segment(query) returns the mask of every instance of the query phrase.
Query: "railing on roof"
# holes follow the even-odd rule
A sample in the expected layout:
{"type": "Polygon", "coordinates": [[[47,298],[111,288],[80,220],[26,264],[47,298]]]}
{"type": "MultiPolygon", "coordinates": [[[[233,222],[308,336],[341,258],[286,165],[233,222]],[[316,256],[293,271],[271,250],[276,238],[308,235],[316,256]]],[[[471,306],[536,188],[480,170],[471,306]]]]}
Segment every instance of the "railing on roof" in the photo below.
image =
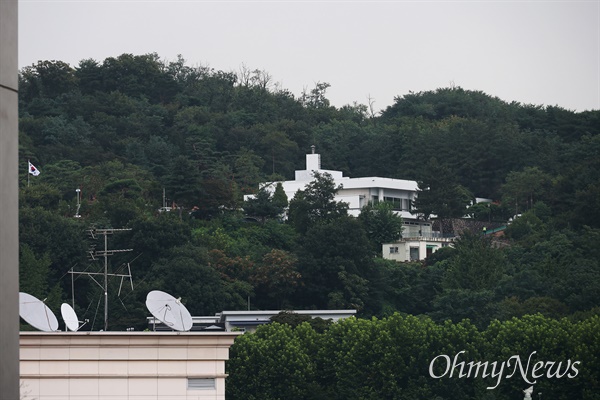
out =
{"type": "Polygon", "coordinates": [[[456,237],[456,235],[452,233],[443,234],[439,232],[431,232],[427,233],[424,233],[413,235],[404,236],[400,239],[407,240],[419,240],[440,239],[452,239],[456,237]]]}

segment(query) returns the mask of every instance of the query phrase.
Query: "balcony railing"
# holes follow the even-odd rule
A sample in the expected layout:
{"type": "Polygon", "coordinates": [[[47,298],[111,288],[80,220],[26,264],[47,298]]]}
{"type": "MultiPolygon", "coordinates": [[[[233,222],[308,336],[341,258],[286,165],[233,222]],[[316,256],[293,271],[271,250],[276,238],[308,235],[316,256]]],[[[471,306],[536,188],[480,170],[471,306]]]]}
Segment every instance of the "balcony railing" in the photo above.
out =
{"type": "Polygon", "coordinates": [[[428,233],[414,234],[407,234],[402,236],[402,239],[405,240],[411,239],[412,240],[436,240],[447,241],[456,237],[456,235],[452,233],[453,234],[443,234],[439,232],[426,232],[428,233]]]}

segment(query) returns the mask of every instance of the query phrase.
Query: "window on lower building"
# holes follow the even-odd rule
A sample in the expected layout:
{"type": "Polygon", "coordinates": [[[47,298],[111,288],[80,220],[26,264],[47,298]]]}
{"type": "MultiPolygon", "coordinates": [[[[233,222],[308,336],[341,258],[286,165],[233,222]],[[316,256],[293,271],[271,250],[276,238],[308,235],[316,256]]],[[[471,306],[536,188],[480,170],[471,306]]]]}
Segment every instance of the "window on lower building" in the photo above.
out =
{"type": "Polygon", "coordinates": [[[188,390],[214,390],[215,388],[215,378],[188,378],[188,382],[187,387],[188,390]]]}
{"type": "Polygon", "coordinates": [[[390,247],[390,254],[395,254],[399,253],[399,247],[390,247]]]}
{"type": "Polygon", "coordinates": [[[417,247],[410,247],[410,259],[411,261],[415,261],[419,260],[419,248],[417,247]]]}

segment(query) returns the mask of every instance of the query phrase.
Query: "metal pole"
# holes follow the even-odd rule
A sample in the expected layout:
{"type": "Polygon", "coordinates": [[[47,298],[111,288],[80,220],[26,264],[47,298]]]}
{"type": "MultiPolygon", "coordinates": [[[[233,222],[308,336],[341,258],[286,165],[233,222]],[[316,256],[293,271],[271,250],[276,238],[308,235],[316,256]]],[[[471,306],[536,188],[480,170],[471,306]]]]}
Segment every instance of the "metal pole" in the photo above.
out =
{"type": "Polygon", "coordinates": [[[104,307],[105,307],[104,312],[105,316],[104,317],[105,322],[104,325],[104,330],[107,331],[108,329],[108,303],[107,290],[108,290],[107,286],[108,270],[107,272],[108,267],[107,266],[108,262],[107,239],[108,236],[106,232],[104,234],[105,240],[104,238],[105,243],[104,260],[104,298],[105,296],[104,307]]]}
{"type": "Polygon", "coordinates": [[[73,309],[75,308],[74,297],[74,279],[73,268],[71,268],[71,272],[72,288],[72,305],[73,309]]]}

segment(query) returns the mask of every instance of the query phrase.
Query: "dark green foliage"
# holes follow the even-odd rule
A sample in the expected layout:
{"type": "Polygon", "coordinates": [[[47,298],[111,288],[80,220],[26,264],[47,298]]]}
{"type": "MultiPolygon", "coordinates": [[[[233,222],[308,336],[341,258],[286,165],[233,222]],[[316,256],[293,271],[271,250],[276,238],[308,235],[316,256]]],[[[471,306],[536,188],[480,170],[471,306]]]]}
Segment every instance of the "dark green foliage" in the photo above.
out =
{"type": "Polygon", "coordinates": [[[431,158],[425,168],[418,182],[417,198],[414,202],[413,207],[414,213],[422,216],[425,220],[429,220],[433,214],[441,221],[451,218],[462,218],[466,213],[466,209],[472,200],[472,196],[465,187],[458,184],[454,175],[448,167],[438,163],[437,159],[431,158]]]}
{"type": "MultiPolygon", "coordinates": [[[[468,316],[474,326],[484,326],[495,317],[504,320],[536,311],[552,317],[587,312],[598,305],[600,267],[598,262],[600,111],[577,113],[559,108],[509,103],[483,93],[454,87],[400,96],[380,115],[362,104],[333,108],[326,96],[329,84],[321,82],[298,96],[278,87],[266,71],[246,69],[238,74],[200,66],[188,67],[182,57],[167,63],[154,54],[138,55],[125,54],[102,61],[83,60],[74,68],[60,61],[42,61],[20,71],[20,237],[24,287],[52,293],[56,303],[70,291],[69,268],[87,269],[85,230],[90,227],[131,227],[133,232],[114,238],[114,246],[134,249],[133,253],[112,259],[114,269],[136,257],[131,269],[143,292],[167,277],[177,282],[176,290],[209,293],[206,298],[194,297],[197,312],[217,312],[221,307],[246,308],[248,295],[256,308],[357,307],[360,316],[391,315],[396,311],[456,321],[468,316]],[[515,214],[520,214],[504,232],[504,237],[464,238],[455,248],[438,250],[423,264],[395,264],[376,258],[381,243],[397,238],[397,222],[387,210],[372,210],[357,219],[348,217],[346,204],[334,202],[336,184],[326,175],[320,175],[293,199],[287,199],[280,185],[265,206],[250,212],[264,223],[253,223],[242,216],[243,194],[256,194],[259,182],[291,180],[313,143],[323,156],[323,168],[341,170],[348,177],[379,176],[420,181],[417,211],[445,219],[467,214],[480,221],[504,223],[515,214]],[[491,198],[495,203],[465,208],[472,196],[491,198]],[[28,158],[43,172],[36,177],[26,175],[28,158]],[[278,221],[279,211],[289,205],[289,221],[278,221]],[[77,203],[76,188],[81,190],[80,218],[74,218],[77,203]],[[164,188],[169,212],[159,213],[164,188]],[[185,281],[188,276],[207,280],[207,284],[185,281]]],[[[134,326],[145,317],[144,298],[137,291],[128,298],[128,310],[111,311],[119,327],[134,326]]],[[[97,300],[93,284],[80,278],[75,298],[79,308],[92,310],[97,300]]],[[[415,383],[406,398],[462,396],[469,393],[419,388],[415,383]]],[[[358,391],[366,398],[380,395],[358,391]]],[[[298,380],[298,396],[305,395],[298,380]]],[[[116,294],[110,304],[120,304],[116,294]]]]}
{"type": "Polygon", "coordinates": [[[368,237],[372,244],[375,253],[380,253],[382,244],[394,242],[400,238],[402,233],[402,218],[393,212],[393,206],[385,202],[379,202],[376,204],[369,204],[362,209],[358,219],[362,224],[368,237]]]}
{"type": "Polygon", "coordinates": [[[232,360],[227,368],[240,373],[231,374],[227,386],[227,397],[233,399],[271,400],[284,399],[304,399],[319,398],[320,386],[315,382],[318,372],[313,355],[318,345],[316,341],[318,336],[307,323],[294,329],[288,325],[274,323],[260,329],[256,334],[240,336],[236,341],[236,345],[231,350],[232,360]]]}
{"type": "Polygon", "coordinates": [[[348,205],[342,202],[338,202],[334,199],[335,195],[340,188],[335,186],[335,183],[330,174],[315,172],[313,180],[303,190],[299,190],[290,202],[289,209],[289,219],[291,224],[295,226],[296,230],[301,233],[305,233],[312,227],[316,225],[334,220],[347,214],[348,205]]]}
{"type": "Polygon", "coordinates": [[[443,282],[444,287],[450,289],[463,289],[476,291],[483,290],[490,290],[494,288],[507,270],[505,258],[500,250],[492,247],[490,239],[479,235],[464,232],[460,239],[455,242],[455,251],[448,261],[443,282]]]}
{"type": "Polygon", "coordinates": [[[301,240],[301,248],[299,252],[299,271],[302,276],[303,286],[299,293],[299,301],[304,307],[314,305],[319,308],[343,308],[368,309],[375,306],[373,297],[375,288],[368,281],[376,277],[377,271],[373,266],[373,254],[371,246],[361,225],[354,217],[341,216],[334,219],[319,223],[308,230],[306,234],[301,240]]]}
{"type": "Polygon", "coordinates": [[[55,284],[72,266],[85,262],[87,249],[85,227],[78,221],[71,217],[67,219],[50,211],[37,207],[35,208],[22,208],[19,217],[19,242],[23,245],[27,245],[38,260],[43,257],[49,257],[51,262],[50,269],[49,285],[55,284]]]}
{"type": "Polygon", "coordinates": [[[276,203],[272,194],[264,187],[259,189],[255,197],[245,200],[243,205],[244,211],[248,216],[258,218],[262,223],[267,219],[272,219],[280,217],[284,211],[284,207],[276,203]]]}
{"type": "Polygon", "coordinates": [[[192,315],[213,315],[217,312],[224,310],[230,310],[243,309],[246,304],[247,297],[251,292],[251,286],[245,282],[233,281],[227,281],[222,279],[218,271],[209,265],[208,258],[205,252],[188,244],[172,248],[165,257],[153,262],[151,273],[153,285],[155,289],[178,294],[184,298],[182,300],[192,315]]]}
{"type": "Polygon", "coordinates": [[[288,201],[287,195],[285,193],[282,185],[280,181],[276,185],[275,190],[273,194],[273,201],[276,206],[284,208],[284,209],[288,207],[289,202],[288,201]]]}
{"type": "Polygon", "coordinates": [[[598,400],[600,365],[598,358],[600,318],[595,316],[575,322],[564,319],[553,319],[537,314],[502,322],[494,321],[488,326],[479,329],[467,320],[456,323],[447,322],[436,325],[431,319],[395,314],[387,318],[367,320],[351,318],[337,322],[321,332],[312,329],[307,322],[295,325],[273,323],[259,328],[256,333],[248,333],[238,338],[231,349],[228,364],[227,397],[233,399],[390,399],[407,400],[429,398],[437,399],[502,400],[521,398],[523,389],[532,386],[531,380],[536,380],[534,395],[541,392],[555,399],[566,400],[576,398],[598,400]],[[500,377],[484,375],[481,369],[475,377],[476,365],[468,378],[469,362],[505,363],[500,377]],[[532,377],[532,366],[539,361],[555,363],[550,369],[546,366],[538,379],[532,377]],[[516,360],[509,367],[506,363],[515,355],[523,364],[526,382],[518,369],[511,378],[516,360]],[[450,369],[455,356],[457,364],[451,377],[449,370],[445,375],[446,363],[442,355],[449,356],[450,369]],[[547,371],[553,372],[560,361],[561,377],[548,377],[547,371]],[[562,374],[566,369],[571,377],[562,374]],[[577,361],[576,370],[571,367],[577,361]]]}
{"type": "Polygon", "coordinates": [[[273,322],[281,324],[286,324],[294,328],[295,328],[305,322],[306,322],[318,333],[323,333],[326,328],[332,324],[332,320],[324,320],[319,317],[314,318],[309,315],[305,314],[299,314],[292,311],[283,311],[270,318],[273,322]]]}

